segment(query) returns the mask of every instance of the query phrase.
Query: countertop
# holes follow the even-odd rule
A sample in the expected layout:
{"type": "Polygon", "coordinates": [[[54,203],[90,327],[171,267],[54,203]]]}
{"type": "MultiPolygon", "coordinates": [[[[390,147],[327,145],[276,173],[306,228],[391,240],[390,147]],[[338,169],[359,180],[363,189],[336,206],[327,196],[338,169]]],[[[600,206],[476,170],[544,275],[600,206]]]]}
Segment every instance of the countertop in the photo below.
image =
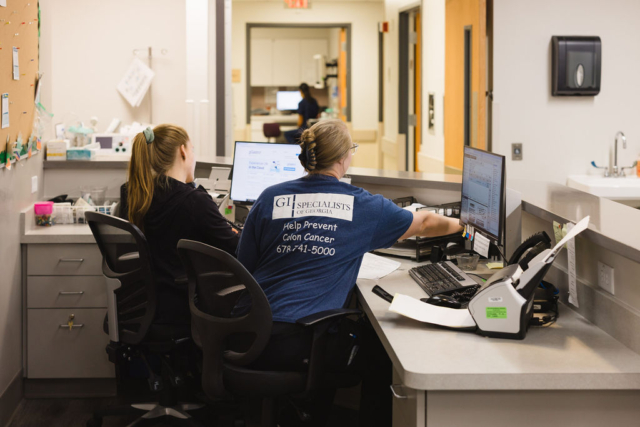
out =
{"type": "MultiPolygon", "coordinates": [[[[640,390],[640,356],[567,307],[561,304],[559,321],[549,327],[531,327],[525,340],[487,338],[468,332],[459,332],[425,324],[388,311],[389,303],[371,292],[376,280],[358,279],[357,284],[359,298],[372,324],[391,358],[403,384],[411,388],[422,390],[640,390]]],[[[408,276],[407,269],[419,264],[403,259],[401,268],[376,282],[391,294],[400,293],[423,299],[427,294],[408,276]]]]}
{"type": "MultiPolygon", "coordinates": [[[[74,160],[70,161],[43,161],[43,169],[127,169],[130,160],[130,156],[122,155],[103,155],[97,157],[96,160],[78,161],[74,160]]],[[[217,156],[201,156],[197,158],[197,167],[230,166],[233,164],[233,157],[217,156]]]]}

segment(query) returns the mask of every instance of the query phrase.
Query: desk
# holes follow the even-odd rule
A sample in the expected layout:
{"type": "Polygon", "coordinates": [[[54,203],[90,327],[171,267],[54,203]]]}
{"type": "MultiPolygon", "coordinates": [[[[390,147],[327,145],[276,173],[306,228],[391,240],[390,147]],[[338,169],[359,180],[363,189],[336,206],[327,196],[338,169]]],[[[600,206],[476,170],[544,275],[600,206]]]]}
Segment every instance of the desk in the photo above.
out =
{"type": "MultiPolygon", "coordinates": [[[[566,306],[560,305],[560,319],[549,328],[532,327],[523,341],[485,338],[472,333],[452,331],[424,324],[388,311],[389,303],[370,292],[376,281],[361,279],[357,283],[357,290],[364,309],[390,357],[394,368],[394,383],[399,385],[404,399],[394,398],[394,427],[418,425],[431,427],[464,426],[540,426],[541,414],[545,422],[566,426],[637,425],[640,414],[640,356],[623,345],[566,306]]],[[[404,259],[399,270],[377,281],[389,294],[400,293],[419,298],[427,296],[408,275],[407,270],[419,264],[404,259]]]]}

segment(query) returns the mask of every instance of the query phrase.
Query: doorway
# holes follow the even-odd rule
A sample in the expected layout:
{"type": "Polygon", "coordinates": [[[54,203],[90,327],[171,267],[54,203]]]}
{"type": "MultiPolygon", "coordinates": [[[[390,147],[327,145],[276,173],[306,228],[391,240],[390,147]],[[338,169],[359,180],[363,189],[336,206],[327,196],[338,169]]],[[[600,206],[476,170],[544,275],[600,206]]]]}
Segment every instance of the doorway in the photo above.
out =
{"type": "Polygon", "coordinates": [[[399,159],[399,168],[408,171],[419,171],[418,164],[418,154],[420,150],[422,141],[421,137],[422,129],[422,63],[421,46],[422,42],[421,25],[421,15],[420,8],[419,7],[399,13],[399,118],[399,134],[405,135],[404,159],[399,159]]]}

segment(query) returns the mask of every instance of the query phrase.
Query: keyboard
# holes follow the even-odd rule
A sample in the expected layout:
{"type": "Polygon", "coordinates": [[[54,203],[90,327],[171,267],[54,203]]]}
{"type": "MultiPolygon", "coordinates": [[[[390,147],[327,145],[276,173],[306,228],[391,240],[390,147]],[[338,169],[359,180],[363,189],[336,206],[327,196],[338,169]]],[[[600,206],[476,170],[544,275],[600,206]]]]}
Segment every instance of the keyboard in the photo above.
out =
{"type": "Polygon", "coordinates": [[[429,296],[444,294],[450,295],[455,293],[476,291],[480,287],[476,281],[475,281],[450,261],[439,262],[439,263],[423,265],[409,269],[410,275],[429,296]]]}

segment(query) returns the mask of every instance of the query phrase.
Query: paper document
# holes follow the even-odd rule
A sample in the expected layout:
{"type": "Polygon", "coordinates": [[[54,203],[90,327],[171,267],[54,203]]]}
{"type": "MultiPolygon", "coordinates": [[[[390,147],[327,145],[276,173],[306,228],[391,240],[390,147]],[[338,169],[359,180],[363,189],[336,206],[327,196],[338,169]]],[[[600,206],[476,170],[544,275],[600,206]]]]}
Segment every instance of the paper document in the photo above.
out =
{"type": "Polygon", "coordinates": [[[387,258],[378,256],[369,253],[365,253],[357,278],[360,279],[378,279],[386,276],[399,268],[401,263],[387,258]]]}
{"type": "Polygon", "coordinates": [[[7,7],[6,0],[0,0],[0,7],[7,7]]]}
{"type": "Polygon", "coordinates": [[[13,80],[19,80],[20,76],[19,67],[19,62],[18,49],[17,47],[13,47],[13,80]]]}
{"type": "Polygon", "coordinates": [[[469,328],[477,326],[468,309],[454,309],[437,306],[425,303],[415,298],[401,294],[395,294],[393,301],[388,310],[422,322],[453,328],[469,328]]]}
{"type": "Polygon", "coordinates": [[[9,95],[8,93],[4,93],[3,95],[2,93],[1,111],[2,117],[1,124],[1,128],[3,129],[9,127],[9,95]]]}
{"type": "MultiPolygon", "coordinates": [[[[579,308],[577,291],[576,274],[576,264],[575,243],[575,239],[571,239],[567,244],[567,261],[568,265],[569,287],[569,295],[568,302],[579,308]]],[[[568,234],[570,234],[572,229],[576,227],[572,224],[568,222],[567,227],[568,234]]]]}
{"type": "Polygon", "coordinates": [[[136,58],[132,63],[123,78],[118,85],[117,89],[124,98],[129,102],[131,106],[136,107],[140,105],[150,86],[155,74],[147,65],[143,63],[140,59],[136,58]]]}
{"type": "Polygon", "coordinates": [[[588,228],[590,218],[591,217],[587,216],[577,223],[571,230],[567,232],[566,236],[559,242],[558,241],[556,245],[543,261],[544,263],[550,257],[557,254],[560,251],[561,247],[583,231],[588,228]]]}
{"type": "Polygon", "coordinates": [[[489,256],[489,249],[490,243],[489,239],[480,233],[476,233],[474,241],[474,250],[483,257],[488,258],[489,256]]]}

